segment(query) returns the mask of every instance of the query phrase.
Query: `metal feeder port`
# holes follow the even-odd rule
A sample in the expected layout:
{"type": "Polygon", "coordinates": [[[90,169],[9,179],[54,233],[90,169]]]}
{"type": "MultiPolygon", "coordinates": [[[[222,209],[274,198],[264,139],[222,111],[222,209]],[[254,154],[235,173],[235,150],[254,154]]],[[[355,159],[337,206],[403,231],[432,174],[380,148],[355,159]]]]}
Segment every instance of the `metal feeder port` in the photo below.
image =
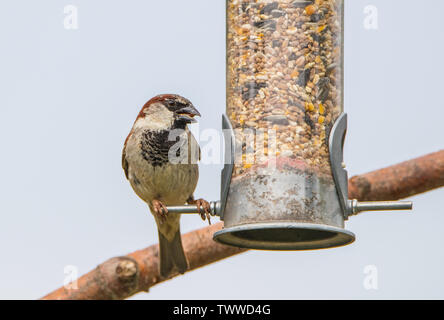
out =
{"type": "MultiPolygon", "coordinates": [[[[363,211],[398,210],[412,209],[412,202],[360,202],[348,199],[348,178],[343,159],[343,147],[347,126],[347,116],[343,110],[343,0],[290,1],[242,0],[227,0],[227,116],[223,116],[223,127],[228,133],[225,138],[225,167],[222,173],[221,200],[211,203],[212,215],[218,215],[224,222],[224,228],[214,234],[214,241],[243,248],[270,250],[301,250],[331,248],[351,244],[355,239],[355,235],[345,229],[345,221],[351,216],[363,211]]],[[[174,212],[191,213],[197,212],[195,206],[168,208],[174,212]]]]}

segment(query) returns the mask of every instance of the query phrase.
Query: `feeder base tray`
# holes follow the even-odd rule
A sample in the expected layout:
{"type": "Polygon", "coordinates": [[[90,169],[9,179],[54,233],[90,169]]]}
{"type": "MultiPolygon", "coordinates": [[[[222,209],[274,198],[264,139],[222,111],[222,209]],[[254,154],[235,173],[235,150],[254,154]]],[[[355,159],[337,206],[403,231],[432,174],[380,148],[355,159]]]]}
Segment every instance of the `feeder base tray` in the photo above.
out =
{"type": "Polygon", "coordinates": [[[325,225],[290,222],[278,222],[276,223],[257,223],[225,228],[215,233],[213,239],[218,242],[224,244],[243,248],[265,250],[308,250],[332,248],[346,245],[355,241],[355,234],[344,229],[325,225]]]}

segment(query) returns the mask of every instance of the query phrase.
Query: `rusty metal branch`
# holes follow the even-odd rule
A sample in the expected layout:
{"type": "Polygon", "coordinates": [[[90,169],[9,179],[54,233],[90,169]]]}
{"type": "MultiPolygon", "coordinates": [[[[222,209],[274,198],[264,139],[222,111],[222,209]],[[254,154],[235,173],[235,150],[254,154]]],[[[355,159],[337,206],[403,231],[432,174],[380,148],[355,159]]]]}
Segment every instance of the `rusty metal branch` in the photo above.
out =
{"type": "MultiPolygon", "coordinates": [[[[126,256],[113,258],[100,265],[95,269],[80,278],[77,282],[78,289],[67,289],[63,287],[58,289],[41,299],[125,299],[139,292],[148,291],[150,287],[167,280],[161,277],[158,270],[158,244],[142,249],[126,256]]],[[[411,196],[444,186],[444,150],[435,153],[386,168],[351,178],[349,182],[349,194],[351,199],[366,200],[395,200],[411,196]]],[[[187,233],[183,237],[183,244],[190,266],[190,271],[243,252],[247,250],[221,245],[212,240],[213,233],[221,229],[223,224],[219,223],[212,226],[187,233]]]]}

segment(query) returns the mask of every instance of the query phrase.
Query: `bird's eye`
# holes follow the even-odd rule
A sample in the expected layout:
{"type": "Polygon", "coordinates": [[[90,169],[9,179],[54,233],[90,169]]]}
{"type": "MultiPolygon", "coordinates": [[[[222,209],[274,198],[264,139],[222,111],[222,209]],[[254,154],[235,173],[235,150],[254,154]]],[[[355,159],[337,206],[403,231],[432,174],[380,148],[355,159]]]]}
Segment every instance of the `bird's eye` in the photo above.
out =
{"type": "Polygon", "coordinates": [[[186,104],[182,102],[176,102],[176,106],[178,106],[180,108],[186,107],[186,104]]]}

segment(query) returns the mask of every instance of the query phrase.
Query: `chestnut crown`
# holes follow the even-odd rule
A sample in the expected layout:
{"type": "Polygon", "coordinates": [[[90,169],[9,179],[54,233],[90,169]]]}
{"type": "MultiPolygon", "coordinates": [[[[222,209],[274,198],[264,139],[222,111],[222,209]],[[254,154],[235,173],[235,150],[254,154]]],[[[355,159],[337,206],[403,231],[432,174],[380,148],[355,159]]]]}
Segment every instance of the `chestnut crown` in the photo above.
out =
{"type": "Polygon", "coordinates": [[[139,114],[138,118],[143,118],[147,115],[158,110],[167,109],[171,114],[177,122],[186,124],[196,122],[194,118],[196,116],[200,116],[199,112],[189,100],[179,95],[173,94],[163,94],[155,97],[149,100],[143,107],[139,114]]]}

